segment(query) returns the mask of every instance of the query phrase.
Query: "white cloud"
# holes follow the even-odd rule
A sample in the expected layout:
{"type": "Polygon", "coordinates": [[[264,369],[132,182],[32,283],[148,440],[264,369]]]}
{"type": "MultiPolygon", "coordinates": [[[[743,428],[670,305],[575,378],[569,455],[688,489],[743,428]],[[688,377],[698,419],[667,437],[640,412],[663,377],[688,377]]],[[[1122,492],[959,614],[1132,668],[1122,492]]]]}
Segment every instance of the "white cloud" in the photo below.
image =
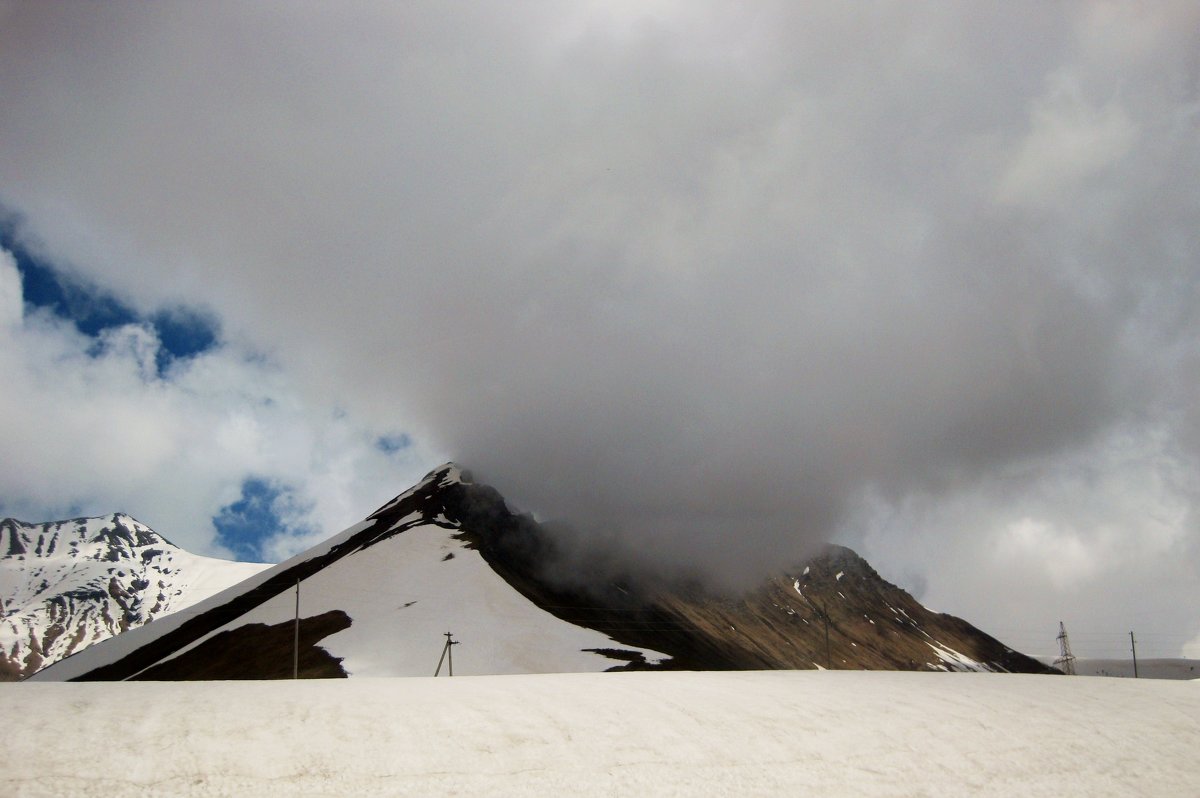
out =
{"type": "Polygon", "coordinates": [[[21,279],[13,256],[7,251],[0,249],[0,328],[10,327],[19,324],[23,317],[23,299],[21,279]]]}
{"type": "Polygon", "coordinates": [[[1110,100],[1100,107],[1091,107],[1081,95],[1080,87],[1070,76],[1053,76],[1049,95],[1037,102],[1032,111],[1031,129],[1019,146],[1001,180],[998,195],[1001,202],[1026,203],[1034,207],[1054,206],[1086,185],[1086,179],[1115,165],[1135,144],[1138,132],[1135,125],[1118,101],[1110,100]]]}
{"type": "Polygon", "coordinates": [[[928,575],[926,599],[932,606],[970,618],[996,617],[988,631],[1022,650],[1051,653],[1058,621],[1066,619],[1079,656],[1108,656],[1130,628],[1149,633],[1146,656],[1176,656],[1197,622],[1180,604],[1196,580],[1196,501],[1200,491],[1195,460],[1161,430],[1121,430],[1068,456],[1032,461],[998,472],[947,497],[907,497],[897,504],[875,496],[872,511],[848,524],[847,538],[860,545],[868,559],[891,563],[898,577],[915,573],[928,575]],[[953,563],[952,567],[928,570],[927,562],[953,563]]]}
{"type": "MultiPolygon", "coordinates": [[[[324,534],[352,523],[415,479],[426,464],[416,450],[387,455],[376,448],[371,430],[347,416],[322,418],[298,401],[286,378],[273,365],[223,346],[178,364],[161,380],[155,367],[159,343],[151,328],[133,324],[106,330],[98,340],[79,334],[70,323],[41,311],[0,328],[0,369],[6,376],[6,389],[0,393],[0,433],[7,454],[0,463],[4,513],[36,521],[74,515],[127,511],[187,548],[203,552],[220,552],[210,520],[221,507],[239,499],[242,479],[266,474],[292,487],[305,510],[283,518],[293,531],[324,534]]],[[[0,286],[20,287],[20,277],[10,256],[0,257],[0,286]]],[[[288,538],[264,546],[271,554],[283,556],[300,544],[288,538]]]]}
{"type": "Polygon", "coordinates": [[[1077,531],[1072,529],[1059,529],[1048,523],[1025,517],[1006,526],[997,544],[997,555],[1003,567],[1042,570],[1041,578],[1060,591],[1076,587],[1083,581],[1093,577],[1100,564],[1100,553],[1091,549],[1077,531]]]}
{"type": "Polygon", "coordinates": [[[89,472],[105,448],[85,443],[80,469],[67,466],[69,442],[110,419],[97,440],[137,440],[132,482],[175,466],[179,476],[159,486],[181,521],[235,499],[240,476],[254,471],[298,486],[297,524],[337,525],[394,466],[371,446],[376,431],[405,431],[427,448],[452,453],[526,508],[595,525],[643,558],[722,571],[769,568],[869,514],[863,495],[877,495],[908,543],[869,544],[880,571],[924,577],[933,600],[988,627],[1009,616],[1042,628],[1065,593],[1097,624],[1144,605],[1175,630],[1195,623],[1171,594],[1198,588],[1194,477],[1200,441],[1197,268],[1200,234],[1195,3],[1150,3],[1131,15],[1110,4],[1063,4],[1023,11],[1008,4],[880,5],[867,26],[857,8],[795,4],[477,5],[449,12],[440,4],[296,6],[283,15],[254,6],[114,4],[18,4],[0,29],[0,200],[52,261],[78,270],[144,310],[186,302],[219,315],[227,344],[160,382],[146,379],[137,331],[94,361],[44,318],[24,320],[14,434],[47,450],[37,479],[13,473],[4,478],[45,500],[69,482],[123,502],[122,481],[89,472]],[[1058,570],[1033,561],[1031,544],[1060,546],[1058,570]],[[239,357],[267,351],[273,367],[239,357]]]}

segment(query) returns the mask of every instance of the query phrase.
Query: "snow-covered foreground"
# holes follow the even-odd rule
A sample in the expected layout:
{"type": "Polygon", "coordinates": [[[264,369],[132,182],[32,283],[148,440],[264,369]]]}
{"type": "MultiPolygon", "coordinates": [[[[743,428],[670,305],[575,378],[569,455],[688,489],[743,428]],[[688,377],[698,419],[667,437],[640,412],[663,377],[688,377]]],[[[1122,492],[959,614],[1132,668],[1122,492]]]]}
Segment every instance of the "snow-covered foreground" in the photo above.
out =
{"type": "Polygon", "coordinates": [[[0,755],[0,794],[25,796],[268,795],[799,795],[1195,795],[1200,781],[1200,683],[1018,675],[779,671],[680,673],[653,672],[264,682],[136,683],[31,683],[0,685],[0,713],[11,725],[0,755]]]}

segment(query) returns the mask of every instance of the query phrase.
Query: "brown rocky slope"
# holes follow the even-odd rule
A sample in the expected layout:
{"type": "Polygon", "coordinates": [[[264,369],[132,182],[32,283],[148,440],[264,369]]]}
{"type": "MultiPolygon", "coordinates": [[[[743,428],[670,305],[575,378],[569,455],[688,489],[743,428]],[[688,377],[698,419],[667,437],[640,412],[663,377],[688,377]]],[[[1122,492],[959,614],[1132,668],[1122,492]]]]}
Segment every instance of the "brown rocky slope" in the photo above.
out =
{"type": "MultiPolygon", "coordinates": [[[[739,595],[720,594],[698,583],[611,576],[584,586],[564,584],[551,576],[560,557],[552,537],[529,516],[513,514],[495,489],[465,481],[446,488],[447,509],[462,525],[461,537],[478,550],[496,571],[539,606],[572,623],[602,631],[620,643],[658,650],[672,656],[659,667],[691,669],[803,669],[984,670],[1040,673],[1057,672],[1012,649],[957,617],[928,610],[905,591],[881,578],[867,562],[848,548],[829,545],[821,555],[771,576],[754,589],[739,595]]],[[[645,667],[635,659],[626,667],[645,667]]]]}

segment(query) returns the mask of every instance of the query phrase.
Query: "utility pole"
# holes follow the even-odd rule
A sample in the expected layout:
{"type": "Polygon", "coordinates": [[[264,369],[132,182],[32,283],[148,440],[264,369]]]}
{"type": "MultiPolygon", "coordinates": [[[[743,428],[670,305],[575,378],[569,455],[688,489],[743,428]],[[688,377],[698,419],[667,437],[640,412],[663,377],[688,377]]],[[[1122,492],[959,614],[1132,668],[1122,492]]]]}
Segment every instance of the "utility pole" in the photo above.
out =
{"type": "Polygon", "coordinates": [[[293,674],[293,679],[298,679],[299,640],[300,636],[299,604],[300,600],[300,580],[297,578],[295,590],[294,641],[293,674]]]}
{"type": "Polygon", "coordinates": [[[823,605],[813,600],[809,602],[816,608],[820,618],[824,621],[826,657],[827,669],[832,669],[830,646],[829,629],[830,619],[823,605]]]}
{"type": "Polygon", "coordinates": [[[459,643],[453,640],[451,631],[444,634],[446,640],[435,673],[435,677],[440,675],[440,671],[443,661],[448,660],[448,675],[453,677],[452,650],[452,646],[459,643]]]}
{"type": "Polygon", "coordinates": [[[832,668],[829,633],[829,628],[830,620],[828,615],[823,609],[822,613],[825,629],[825,641],[827,665],[828,670],[832,668]]]}
{"type": "Polygon", "coordinates": [[[1060,631],[1057,639],[1060,645],[1060,656],[1055,660],[1053,664],[1059,667],[1065,675],[1076,675],[1075,666],[1075,658],[1071,651],[1069,640],[1064,623],[1060,620],[1060,631]]]}
{"type": "Polygon", "coordinates": [[[1138,678],[1138,672],[1136,652],[1136,644],[1133,631],[1130,631],[1130,636],[1132,652],[1133,656],[1134,678],[1138,678]]]}

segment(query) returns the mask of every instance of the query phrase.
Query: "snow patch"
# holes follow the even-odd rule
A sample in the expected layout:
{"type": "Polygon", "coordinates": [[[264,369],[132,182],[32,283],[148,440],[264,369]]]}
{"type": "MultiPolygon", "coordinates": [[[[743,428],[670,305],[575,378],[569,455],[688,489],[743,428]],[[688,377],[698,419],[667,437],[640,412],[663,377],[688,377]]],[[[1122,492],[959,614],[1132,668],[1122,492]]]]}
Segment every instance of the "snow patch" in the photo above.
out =
{"type": "Polygon", "coordinates": [[[931,643],[927,643],[939,659],[942,667],[947,670],[991,672],[994,670],[990,666],[973,659],[939,642],[935,641],[931,643]]]}

